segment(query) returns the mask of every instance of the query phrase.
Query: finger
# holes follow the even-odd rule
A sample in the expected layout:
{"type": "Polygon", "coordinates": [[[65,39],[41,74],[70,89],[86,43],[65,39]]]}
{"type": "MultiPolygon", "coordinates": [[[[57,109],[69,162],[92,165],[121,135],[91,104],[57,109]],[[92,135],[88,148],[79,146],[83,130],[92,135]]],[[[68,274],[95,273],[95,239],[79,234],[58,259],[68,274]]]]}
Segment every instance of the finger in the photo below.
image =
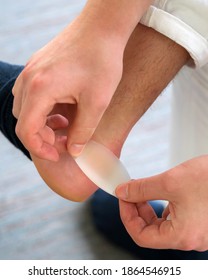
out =
{"type": "Polygon", "coordinates": [[[150,206],[148,202],[140,202],[142,203],[138,203],[134,204],[136,205],[139,216],[143,217],[144,221],[148,224],[152,223],[152,222],[157,220],[157,216],[155,212],[151,206],[150,206]]]}
{"type": "Polygon", "coordinates": [[[22,87],[22,72],[21,72],[16,79],[14,85],[12,89],[12,93],[14,97],[18,92],[19,94],[19,91],[22,87]]]}
{"type": "Polygon", "coordinates": [[[62,153],[66,153],[67,151],[67,136],[63,135],[56,135],[55,143],[54,145],[56,149],[57,150],[59,155],[62,153]]]}
{"type": "Polygon", "coordinates": [[[52,129],[53,130],[57,130],[62,129],[67,127],[69,123],[67,119],[61,115],[60,114],[56,114],[54,115],[48,116],[47,119],[46,125],[52,129]]]}
{"type": "Polygon", "coordinates": [[[50,128],[46,126],[47,115],[49,114],[52,109],[54,104],[50,104],[48,100],[44,98],[41,94],[34,94],[30,96],[25,98],[24,105],[21,110],[16,127],[16,132],[18,136],[26,148],[33,154],[38,157],[45,159],[57,161],[59,156],[56,150],[53,146],[55,139],[54,132],[50,128]]]}
{"type": "Polygon", "coordinates": [[[119,201],[120,205],[120,215],[123,223],[125,227],[129,234],[135,242],[137,244],[142,247],[161,249],[176,248],[177,246],[173,228],[172,229],[171,221],[167,221],[163,219],[153,219],[153,221],[149,223],[144,219],[144,213],[140,212],[138,205],[130,203],[123,201],[119,201]]]}
{"type": "Polygon", "coordinates": [[[167,218],[170,214],[169,204],[168,206],[167,204],[167,206],[164,210],[162,216],[164,219],[168,219],[167,218]]]}
{"type": "Polygon", "coordinates": [[[47,126],[51,128],[52,130],[56,131],[55,136],[55,141],[54,146],[58,152],[59,156],[61,153],[65,153],[67,150],[67,136],[63,135],[60,130],[61,130],[67,127],[69,122],[68,121],[66,118],[59,114],[54,114],[56,115],[49,116],[47,119],[47,126]]]}
{"type": "Polygon", "coordinates": [[[34,134],[36,135],[30,136],[30,141],[28,146],[21,140],[23,144],[28,150],[31,154],[31,150],[33,150],[36,152],[32,153],[37,157],[42,159],[46,159],[52,161],[58,161],[59,157],[58,151],[57,150],[55,146],[55,137],[51,135],[49,134],[51,134],[48,129],[49,128],[44,128],[38,133],[34,134]],[[47,138],[46,142],[42,139],[47,138]]]}
{"type": "Polygon", "coordinates": [[[77,110],[77,112],[73,123],[69,130],[68,138],[68,142],[67,144],[69,153],[74,157],[77,157],[82,151],[84,147],[89,140],[92,136],[104,112],[105,111],[95,107],[85,107],[82,105],[78,105],[77,110]]]}
{"type": "Polygon", "coordinates": [[[167,191],[166,192],[168,180],[166,184],[166,173],[163,173],[158,175],[146,178],[136,180],[132,180],[124,184],[117,187],[115,192],[117,197],[123,200],[131,202],[139,202],[153,200],[170,200],[170,196],[168,192],[167,191]]]}

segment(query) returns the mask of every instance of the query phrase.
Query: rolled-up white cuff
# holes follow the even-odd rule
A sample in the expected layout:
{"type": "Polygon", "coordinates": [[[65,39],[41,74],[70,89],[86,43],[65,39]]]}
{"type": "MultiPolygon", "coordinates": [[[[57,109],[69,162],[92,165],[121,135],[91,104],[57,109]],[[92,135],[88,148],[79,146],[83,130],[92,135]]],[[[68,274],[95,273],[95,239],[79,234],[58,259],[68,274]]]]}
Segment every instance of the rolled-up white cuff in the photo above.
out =
{"type": "Polygon", "coordinates": [[[168,37],[183,47],[188,51],[193,60],[196,67],[201,67],[208,63],[208,43],[206,39],[200,34],[186,23],[181,20],[175,16],[165,11],[151,5],[150,7],[141,20],[142,24],[152,28],[164,35],[168,37]]]}

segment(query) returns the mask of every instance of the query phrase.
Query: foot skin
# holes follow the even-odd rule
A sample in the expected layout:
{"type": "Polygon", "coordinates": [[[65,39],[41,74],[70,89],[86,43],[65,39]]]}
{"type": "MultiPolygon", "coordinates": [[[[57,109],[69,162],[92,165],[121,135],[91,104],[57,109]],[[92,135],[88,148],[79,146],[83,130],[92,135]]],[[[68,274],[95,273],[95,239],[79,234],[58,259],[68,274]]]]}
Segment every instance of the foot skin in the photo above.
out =
{"type": "MultiPolygon", "coordinates": [[[[154,31],[153,29],[138,25],[128,42],[124,55],[124,61],[123,76],[110,104],[99,124],[92,139],[104,145],[112,151],[115,155],[119,156],[124,142],[133,126],[150,106],[183,65],[185,64],[189,57],[185,50],[166,37],[154,31]]],[[[63,136],[58,144],[62,143],[60,146],[61,153],[59,161],[55,163],[38,159],[31,155],[36,166],[40,174],[50,188],[62,196],[68,199],[76,201],[82,201],[88,198],[97,188],[80,170],[73,159],[69,156],[64,145],[66,132],[64,131],[73,119],[76,112],[76,107],[62,108],[64,107],[59,105],[52,114],[59,114],[65,117],[65,121],[49,121],[51,127],[63,136]]]]}
{"type": "MultiPolygon", "coordinates": [[[[75,114],[76,109],[74,105],[67,106],[67,108],[62,105],[57,106],[48,119],[48,126],[54,130],[59,137],[56,146],[59,151],[60,155],[58,162],[54,162],[40,159],[31,154],[31,157],[40,175],[47,185],[55,192],[61,196],[67,199],[78,202],[86,200],[90,196],[99,188],[88,179],[88,178],[80,169],[73,158],[69,154],[66,147],[66,142],[67,128],[70,124],[75,114]]],[[[92,140],[94,140],[110,149],[115,155],[119,157],[122,145],[121,139],[118,140],[117,137],[114,136],[115,131],[114,133],[111,129],[110,138],[105,136],[108,131],[104,130],[104,121],[103,123],[96,132],[92,140]]],[[[119,125],[116,127],[119,128],[119,125]]],[[[125,140],[123,137],[123,141],[125,140]]]]}

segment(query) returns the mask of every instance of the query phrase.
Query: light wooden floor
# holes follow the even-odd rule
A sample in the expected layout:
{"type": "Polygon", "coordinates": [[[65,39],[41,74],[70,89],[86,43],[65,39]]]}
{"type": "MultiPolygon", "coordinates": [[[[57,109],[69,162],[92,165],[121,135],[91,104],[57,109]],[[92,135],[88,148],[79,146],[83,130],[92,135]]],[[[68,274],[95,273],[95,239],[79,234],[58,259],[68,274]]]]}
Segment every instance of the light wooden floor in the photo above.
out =
{"type": "MultiPolygon", "coordinates": [[[[0,259],[133,259],[131,255],[108,243],[95,229],[91,219],[88,202],[84,203],[75,203],[67,201],[53,193],[43,182],[32,164],[0,134],[0,259]]],[[[41,0],[31,1],[21,0],[17,1],[13,0],[0,1],[0,59],[12,63],[23,64],[27,61],[31,54],[45,44],[79,13],[85,2],[81,0],[41,0]]],[[[132,131],[123,149],[122,159],[133,178],[152,175],[167,169],[167,163],[170,111],[170,96],[165,92],[132,131]]]]}

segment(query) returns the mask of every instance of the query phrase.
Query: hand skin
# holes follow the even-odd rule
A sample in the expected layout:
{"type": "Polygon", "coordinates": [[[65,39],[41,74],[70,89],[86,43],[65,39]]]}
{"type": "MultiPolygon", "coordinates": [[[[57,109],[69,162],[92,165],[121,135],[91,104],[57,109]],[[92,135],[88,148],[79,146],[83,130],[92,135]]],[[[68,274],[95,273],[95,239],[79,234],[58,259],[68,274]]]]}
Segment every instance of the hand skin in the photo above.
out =
{"type": "Polygon", "coordinates": [[[134,180],[117,188],[116,193],[117,197],[120,198],[120,212],[122,220],[128,232],[133,239],[139,246],[160,249],[171,249],[203,251],[208,250],[208,184],[208,175],[207,170],[208,160],[208,156],[206,155],[185,162],[161,174],[152,177],[134,180]],[[158,219],[153,210],[147,203],[148,200],[156,200],[158,199],[166,200],[170,202],[163,214],[163,218],[158,219]],[[170,213],[171,220],[165,220],[170,213]]]}
{"type": "MultiPolygon", "coordinates": [[[[153,30],[139,24],[135,29],[128,42],[124,55],[124,66],[122,79],[110,103],[93,136],[94,140],[104,145],[119,157],[123,145],[128,135],[132,128],[139,119],[150,106],[189,58],[187,52],[181,47],[169,39],[153,30]]],[[[56,162],[41,159],[31,155],[38,171],[48,186],[60,195],[70,200],[77,201],[82,201],[87,199],[97,188],[81,171],[67,151],[66,146],[66,142],[67,132],[64,128],[72,123],[73,119],[76,114],[76,105],[59,104],[55,107],[48,120],[48,124],[55,132],[60,137],[57,137],[56,146],[60,154],[60,159],[56,162]],[[64,129],[57,129],[62,127],[64,129]]]]}
{"type": "Polygon", "coordinates": [[[102,116],[109,104],[122,76],[123,62],[123,55],[128,39],[144,13],[152,1],[143,0],[139,1],[135,0],[130,1],[120,0],[89,0],[86,5],[81,14],[55,38],[32,56],[25,68],[17,79],[13,89],[14,101],[13,114],[18,120],[16,128],[16,133],[24,145],[31,153],[40,158],[55,161],[59,160],[59,154],[54,144],[56,143],[55,135],[52,129],[46,125],[47,117],[51,112],[56,104],[76,104],[77,108],[76,115],[68,131],[68,135],[67,142],[68,150],[72,156],[78,156],[87,142],[92,136],[102,116]]]}

